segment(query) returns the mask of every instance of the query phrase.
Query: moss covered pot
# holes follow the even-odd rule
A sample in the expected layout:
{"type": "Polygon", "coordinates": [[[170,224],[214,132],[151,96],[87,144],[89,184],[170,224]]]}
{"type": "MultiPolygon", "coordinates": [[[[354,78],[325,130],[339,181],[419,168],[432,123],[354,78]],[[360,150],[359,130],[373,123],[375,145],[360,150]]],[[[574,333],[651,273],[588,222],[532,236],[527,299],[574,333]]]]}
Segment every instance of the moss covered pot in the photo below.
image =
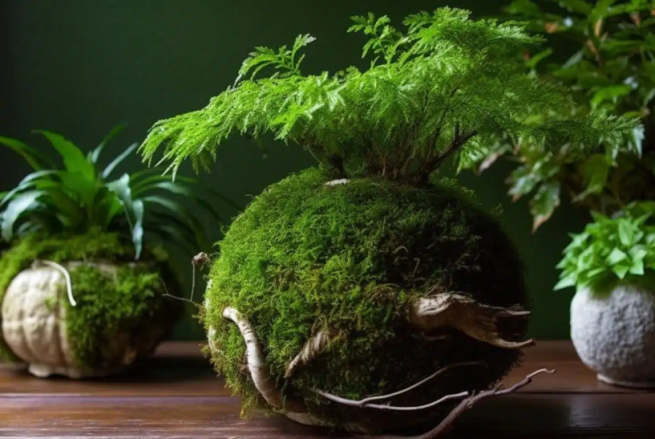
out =
{"type": "Polygon", "coordinates": [[[82,236],[51,237],[27,236],[0,257],[0,320],[2,331],[0,339],[0,356],[7,363],[26,362],[32,374],[41,377],[60,375],[75,378],[106,376],[123,371],[138,359],[151,354],[162,339],[169,334],[180,310],[176,303],[164,297],[167,288],[175,289],[166,268],[165,257],[161,252],[148,252],[136,263],[131,246],[120,241],[117,235],[92,233],[82,236]]]}
{"type": "Polygon", "coordinates": [[[242,397],[245,408],[265,408],[283,413],[298,422],[372,433],[434,423],[444,417],[458,401],[413,410],[394,410],[390,408],[428,405],[447,395],[487,389],[497,383],[520,359],[526,327],[526,290],[520,257],[494,217],[483,212],[461,189],[446,181],[418,187],[372,178],[333,180],[320,169],[310,169],[271,186],[235,220],[220,244],[220,255],[210,272],[204,316],[213,364],[232,389],[242,397]],[[362,404],[361,399],[378,396],[381,404],[362,404]]]}

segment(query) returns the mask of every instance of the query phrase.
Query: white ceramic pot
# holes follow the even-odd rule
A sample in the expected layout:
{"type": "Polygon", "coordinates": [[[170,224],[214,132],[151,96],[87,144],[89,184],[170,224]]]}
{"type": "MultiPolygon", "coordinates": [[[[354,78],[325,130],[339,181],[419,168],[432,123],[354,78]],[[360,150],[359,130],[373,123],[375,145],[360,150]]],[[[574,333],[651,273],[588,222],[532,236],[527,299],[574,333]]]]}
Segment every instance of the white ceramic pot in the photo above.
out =
{"type": "MultiPolygon", "coordinates": [[[[138,358],[151,354],[168,330],[166,323],[136,334],[117,331],[113,334],[111,346],[103,347],[115,361],[100,367],[81,367],[75,361],[66,329],[67,296],[66,277],[63,271],[52,266],[36,265],[19,273],[8,286],[2,304],[2,335],[9,348],[22,360],[29,365],[27,370],[39,377],[47,377],[53,375],[62,375],[71,378],[84,378],[106,376],[122,372],[138,358]]],[[[92,264],[110,276],[116,273],[117,265],[106,263],[92,264]]],[[[73,268],[82,262],[70,262],[62,265],[67,269],[73,268]]]]}
{"type": "Polygon", "coordinates": [[[613,385],[638,388],[655,388],[655,291],[648,291],[643,288],[627,285],[619,285],[609,294],[599,295],[587,290],[578,291],[571,304],[571,334],[573,343],[582,361],[597,373],[600,381],[613,385]]]}

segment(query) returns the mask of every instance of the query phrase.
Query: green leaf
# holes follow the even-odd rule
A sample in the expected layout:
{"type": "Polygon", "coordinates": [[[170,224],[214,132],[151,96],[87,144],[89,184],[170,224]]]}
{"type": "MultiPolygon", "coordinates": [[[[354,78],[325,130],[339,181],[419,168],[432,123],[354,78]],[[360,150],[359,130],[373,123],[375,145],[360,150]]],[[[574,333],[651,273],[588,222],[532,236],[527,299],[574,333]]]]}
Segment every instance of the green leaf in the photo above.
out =
{"type": "Polygon", "coordinates": [[[131,215],[133,219],[132,230],[132,239],[135,250],[135,259],[138,260],[141,255],[143,247],[143,242],[144,230],[143,226],[144,214],[144,204],[142,200],[135,200],[131,206],[131,215]]]}
{"type": "Polygon", "coordinates": [[[573,198],[573,202],[578,202],[584,199],[591,194],[597,194],[602,192],[607,183],[608,178],[612,163],[605,154],[595,154],[591,156],[580,165],[580,173],[584,180],[586,186],[583,192],[582,192],[573,198]]]}
{"type": "Polygon", "coordinates": [[[130,146],[122,153],[107,166],[104,170],[101,176],[105,179],[108,178],[116,167],[126,158],[138,147],[138,143],[135,143],[130,146]]]}
{"type": "Polygon", "coordinates": [[[576,278],[573,276],[567,276],[562,279],[555,285],[554,290],[560,290],[566,288],[572,287],[576,285],[576,278]]]}
{"type": "Polygon", "coordinates": [[[10,241],[13,236],[14,225],[21,216],[35,206],[39,199],[44,193],[40,191],[28,191],[17,196],[10,202],[2,213],[2,221],[1,226],[2,232],[2,236],[6,241],[10,241]]]}
{"type": "Polygon", "coordinates": [[[89,153],[89,160],[92,164],[97,165],[100,155],[103,150],[108,143],[118,134],[126,127],[122,124],[113,128],[105,137],[98,146],[94,150],[89,153]]]}
{"type": "Polygon", "coordinates": [[[629,249],[628,253],[633,261],[643,261],[646,256],[648,252],[643,245],[638,245],[640,246],[635,246],[629,249]]]}
{"type": "Polygon", "coordinates": [[[620,264],[612,267],[612,270],[616,275],[621,280],[625,278],[631,267],[630,265],[626,264],[620,264]]]}
{"type": "Polygon", "coordinates": [[[614,248],[610,254],[607,258],[606,261],[608,265],[615,265],[627,259],[628,259],[628,255],[624,252],[617,248],[614,248]]]}
{"type": "Polygon", "coordinates": [[[611,10],[610,7],[618,0],[598,0],[595,6],[590,15],[591,20],[595,21],[604,18],[610,14],[611,10]]]}
{"type": "Polygon", "coordinates": [[[643,141],[645,138],[645,130],[643,125],[640,125],[634,128],[633,128],[632,132],[628,133],[628,141],[631,146],[631,150],[636,154],[641,157],[643,152],[643,141]]]}
{"type": "Polygon", "coordinates": [[[530,16],[539,16],[541,13],[541,11],[537,4],[532,1],[528,0],[514,0],[510,5],[505,8],[506,11],[513,14],[524,14],[530,16]]]}
{"type": "Polygon", "coordinates": [[[542,51],[538,53],[533,56],[526,62],[526,66],[531,69],[535,69],[539,62],[545,59],[551,55],[552,55],[553,51],[550,47],[547,49],[542,51]]]}
{"type": "Polygon", "coordinates": [[[622,218],[618,220],[618,232],[621,244],[624,246],[628,247],[633,245],[634,231],[629,221],[622,218]]]}
{"type": "Polygon", "coordinates": [[[632,91],[632,87],[629,85],[623,84],[601,88],[599,91],[595,92],[594,96],[591,101],[592,108],[596,108],[602,103],[606,101],[610,100],[615,102],[617,98],[624,96],[628,94],[632,91]]]}
{"type": "Polygon", "coordinates": [[[541,184],[530,204],[531,212],[533,216],[533,231],[535,231],[552,216],[553,212],[560,205],[560,183],[557,181],[551,181],[541,184]]]}
{"type": "Polygon", "coordinates": [[[32,173],[28,174],[17,186],[17,187],[8,192],[5,193],[0,202],[0,208],[12,200],[16,194],[35,187],[39,186],[39,181],[42,177],[55,174],[58,171],[42,170],[32,173]]]}
{"type": "Polygon", "coordinates": [[[579,50],[570,57],[562,66],[561,70],[569,69],[579,63],[584,57],[584,52],[583,50],[579,50]]]}
{"type": "Polygon", "coordinates": [[[63,159],[65,167],[69,172],[73,173],[73,172],[81,174],[87,181],[94,181],[96,177],[95,168],[87,159],[79,148],[61,135],[47,131],[41,130],[34,131],[43,135],[48,139],[51,144],[59,153],[63,159]]]}
{"type": "Polygon", "coordinates": [[[193,232],[196,238],[196,243],[202,248],[207,248],[210,246],[204,233],[202,226],[195,216],[193,215],[179,203],[157,195],[153,195],[142,198],[144,204],[153,204],[159,206],[176,215],[186,223],[193,232]]]}
{"type": "Polygon", "coordinates": [[[541,180],[540,176],[532,172],[530,168],[526,166],[522,166],[515,169],[510,176],[511,187],[508,193],[511,195],[514,201],[518,200],[521,196],[526,195],[533,191],[536,186],[541,180]]]}
{"type": "Polygon", "coordinates": [[[14,139],[0,136],[0,144],[7,146],[22,156],[29,165],[35,170],[41,170],[45,167],[53,167],[52,162],[48,157],[40,152],[36,149],[24,143],[14,139]]]}
{"type": "Polygon", "coordinates": [[[590,213],[595,223],[598,223],[602,225],[611,224],[612,224],[612,220],[608,217],[599,212],[595,211],[591,211],[590,213]]]}
{"type": "Polygon", "coordinates": [[[564,7],[573,12],[576,12],[584,14],[589,14],[593,11],[593,6],[589,2],[582,0],[561,0],[560,5],[564,7]]]}
{"type": "Polygon", "coordinates": [[[644,273],[644,264],[643,260],[636,260],[635,262],[634,260],[629,270],[630,274],[637,275],[643,275],[644,273]]]}

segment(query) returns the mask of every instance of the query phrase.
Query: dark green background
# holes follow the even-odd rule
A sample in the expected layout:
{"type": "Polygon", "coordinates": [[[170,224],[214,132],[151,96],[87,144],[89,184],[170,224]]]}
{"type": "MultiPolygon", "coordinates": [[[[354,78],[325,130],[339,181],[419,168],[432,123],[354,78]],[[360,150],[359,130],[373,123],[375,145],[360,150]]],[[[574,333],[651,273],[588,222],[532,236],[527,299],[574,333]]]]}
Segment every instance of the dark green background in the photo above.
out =
{"type": "MultiPolygon", "coordinates": [[[[0,134],[29,140],[31,129],[46,129],[62,133],[88,151],[114,126],[124,122],[129,126],[104,157],[110,157],[130,143],[141,140],[152,123],[159,119],[200,108],[233,81],[241,62],[253,47],[258,45],[277,46],[289,43],[300,33],[310,33],[319,39],[309,47],[304,69],[309,72],[334,71],[351,64],[360,64],[361,36],[345,33],[351,15],[372,11],[399,20],[407,14],[446,5],[446,1],[422,0],[58,0],[0,0],[0,134]]],[[[535,234],[531,234],[531,221],[525,203],[510,203],[503,181],[509,166],[497,166],[479,178],[471,175],[459,176],[463,182],[476,190],[482,203],[489,208],[502,204],[505,210],[504,225],[526,260],[533,300],[532,334],[540,338],[567,338],[571,291],[552,292],[557,276],[554,266],[567,242],[567,232],[579,231],[584,223],[581,213],[565,207],[535,234]]],[[[294,171],[312,165],[312,159],[296,146],[270,145],[270,154],[266,160],[252,142],[236,139],[224,145],[213,173],[201,177],[242,205],[268,185],[294,171]]],[[[29,169],[11,151],[2,149],[0,153],[0,191],[12,188],[29,169]]],[[[497,13],[506,1],[451,1],[450,5],[472,10],[475,16],[497,13]]],[[[189,316],[176,330],[176,339],[199,339],[203,337],[202,328],[189,316]]],[[[186,256],[178,256],[178,266],[189,284],[191,267],[186,256]]],[[[129,170],[142,166],[135,156],[124,169],[129,170]]],[[[237,212],[221,205],[225,218],[232,218],[237,212]]],[[[215,226],[212,231],[216,240],[220,235],[220,226],[215,226]]],[[[46,146],[34,137],[35,144],[46,146]]]]}

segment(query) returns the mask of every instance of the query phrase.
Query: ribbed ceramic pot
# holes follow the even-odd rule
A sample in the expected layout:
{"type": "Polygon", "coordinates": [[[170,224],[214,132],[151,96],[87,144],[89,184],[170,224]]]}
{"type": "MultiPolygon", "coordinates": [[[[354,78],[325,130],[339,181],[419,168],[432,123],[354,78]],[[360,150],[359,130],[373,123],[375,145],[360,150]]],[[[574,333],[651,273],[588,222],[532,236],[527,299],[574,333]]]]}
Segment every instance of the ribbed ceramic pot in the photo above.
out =
{"type": "MultiPolygon", "coordinates": [[[[29,372],[38,377],[60,375],[72,378],[86,378],[107,376],[123,372],[139,358],[150,355],[170,330],[175,320],[169,315],[162,315],[159,324],[143,326],[139,332],[115,330],[111,335],[111,343],[102,346],[103,351],[110,360],[101,365],[90,367],[78,364],[72,351],[72,343],[66,330],[67,308],[64,302],[69,300],[67,296],[66,277],[63,270],[44,265],[36,265],[19,273],[8,286],[2,304],[2,337],[13,353],[27,364],[29,372]]],[[[108,276],[113,276],[120,265],[102,262],[90,264],[108,276]]],[[[73,269],[81,264],[90,265],[86,262],[69,262],[62,265],[66,270],[73,269]]]]}
{"type": "Polygon", "coordinates": [[[578,291],[571,304],[571,334],[573,343],[582,361],[596,372],[599,380],[612,385],[637,388],[655,388],[655,291],[642,287],[627,285],[619,285],[608,294],[595,294],[588,289],[578,291]]]}

